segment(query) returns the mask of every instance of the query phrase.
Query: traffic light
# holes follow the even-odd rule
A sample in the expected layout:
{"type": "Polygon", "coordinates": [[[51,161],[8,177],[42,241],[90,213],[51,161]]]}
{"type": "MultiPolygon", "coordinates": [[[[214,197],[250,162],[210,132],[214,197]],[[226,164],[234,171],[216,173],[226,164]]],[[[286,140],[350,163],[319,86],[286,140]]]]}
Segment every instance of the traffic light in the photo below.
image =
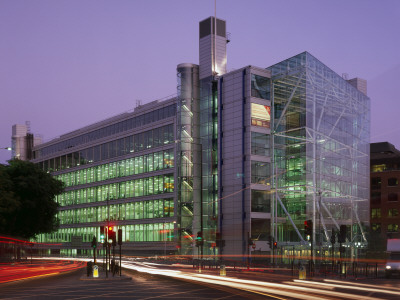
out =
{"type": "Polygon", "coordinates": [[[272,249],[274,245],[273,246],[274,242],[274,238],[270,235],[269,237],[268,235],[268,238],[267,242],[270,249],[272,249]]]}
{"type": "Polygon", "coordinates": [[[112,246],[116,246],[117,242],[116,244],[116,232],[114,231],[110,231],[109,234],[109,240],[113,241],[112,242],[112,246]]]}
{"type": "Polygon", "coordinates": [[[116,232],[112,231],[109,230],[108,233],[108,241],[110,244],[111,242],[113,246],[116,246],[116,232]]]}
{"type": "Polygon", "coordinates": [[[91,247],[95,249],[97,246],[97,241],[95,236],[94,235],[92,242],[91,243],[91,247]]]}
{"type": "Polygon", "coordinates": [[[203,232],[201,231],[200,230],[197,234],[196,242],[196,246],[199,247],[199,246],[203,246],[204,243],[203,238],[203,232]]]}
{"type": "Polygon", "coordinates": [[[341,243],[345,243],[346,239],[347,231],[347,226],[345,225],[340,225],[340,231],[338,237],[338,242],[341,243]]]}
{"type": "Polygon", "coordinates": [[[118,229],[118,245],[122,245],[122,229],[118,229]]]}
{"type": "Polygon", "coordinates": [[[275,249],[277,249],[278,245],[276,241],[273,243],[274,250],[275,249]]]}
{"type": "Polygon", "coordinates": [[[308,220],[304,221],[304,229],[305,235],[307,238],[308,239],[312,239],[312,233],[313,227],[312,229],[313,225],[312,220],[308,220]]]}
{"type": "Polygon", "coordinates": [[[332,232],[330,240],[332,244],[335,244],[336,242],[336,233],[334,228],[332,228],[332,232]]]}
{"type": "Polygon", "coordinates": [[[105,226],[100,226],[100,243],[103,243],[104,245],[105,239],[105,226]]]}

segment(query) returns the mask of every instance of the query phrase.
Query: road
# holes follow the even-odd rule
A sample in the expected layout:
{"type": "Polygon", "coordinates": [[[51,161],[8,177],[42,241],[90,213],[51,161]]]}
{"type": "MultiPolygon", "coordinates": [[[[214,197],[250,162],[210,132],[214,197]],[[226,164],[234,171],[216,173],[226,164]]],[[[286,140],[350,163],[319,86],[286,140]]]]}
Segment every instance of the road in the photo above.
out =
{"type": "Polygon", "coordinates": [[[332,299],[361,299],[366,300],[389,299],[399,299],[400,291],[400,279],[371,279],[355,280],[316,278],[312,280],[297,280],[286,274],[280,274],[263,270],[252,272],[229,270],[225,276],[221,276],[216,269],[198,271],[187,265],[177,264],[166,264],[135,259],[123,260],[124,274],[132,279],[128,281],[117,280],[111,277],[107,280],[98,281],[86,280],[85,269],[66,274],[60,275],[0,284],[0,298],[15,299],[88,299],[92,298],[115,299],[177,299],[181,298],[190,299],[303,299],[311,300],[332,299]]]}
{"type": "Polygon", "coordinates": [[[66,260],[56,261],[45,261],[35,260],[34,263],[28,263],[0,264],[0,283],[10,282],[30,278],[34,278],[44,276],[48,276],[62,272],[66,272],[79,269],[85,266],[87,263],[80,261],[70,261],[66,260]]]}
{"type": "Polygon", "coordinates": [[[225,299],[229,300],[250,299],[268,299],[267,297],[227,287],[210,285],[179,280],[143,273],[128,270],[124,271],[124,275],[130,276],[133,280],[110,280],[94,281],[80,280],[85,274],[85,270],[80,270],[69,273],[43,278],[30,279],[11,283],[5,283],[0,285],[0,299],[106,299],[215,299],[225,299]]]}
{"type": "Polygon", "coordinates": [[[157,274],[178,279],[230,287],[240,290],[250,291],[273,298],[282,299],[302,299],[309,300],[332,299],[354,299],[356,300],[399,299],[400,291],[400,279],[387,280],[385,279],[377,279],[360,281],[354,280],[347,280],[325,279],[321,278],[313,280],[293,280],[290,276],[286,276],[269,273],[250,273],[230,272],[225,276],[220,276],[213,272],[202,271],[202,274],[198,273],[190,267],[178,266],[171,270],[172,266],[135,260],[123,263],[124,267],[152,274],[157,274]]]}

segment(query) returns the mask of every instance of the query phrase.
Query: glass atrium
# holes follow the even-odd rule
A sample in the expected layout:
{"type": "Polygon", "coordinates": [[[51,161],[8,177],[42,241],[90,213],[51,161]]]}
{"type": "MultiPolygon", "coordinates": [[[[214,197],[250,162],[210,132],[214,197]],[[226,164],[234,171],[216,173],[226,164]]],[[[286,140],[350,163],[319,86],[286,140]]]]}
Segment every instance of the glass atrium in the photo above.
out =
{"type": "Polygon", "coordinates": [[[323,257],[330,254],[332,230],[337,233],[342,225],[346,225],[347,233],[345,247],[345,256],[353,258],[360,254],[367,244],[366,231],[369,224],[369,202],[368,198],[369,176],[370,99],[345,80],[308,53],[304,52],[270,67],[272,74],[273,105],[274,111],[272,118],[273,132],[274,163],[272,165],[274,196],[272,211],[272,232],[282,250],[295,248],[309,254],[311,243],[314,247],[314,255],[323,257]],[[306,237],[304,233],[304,224],[305,220],[312,220],[313,228],[311,236],[306,237]]]}

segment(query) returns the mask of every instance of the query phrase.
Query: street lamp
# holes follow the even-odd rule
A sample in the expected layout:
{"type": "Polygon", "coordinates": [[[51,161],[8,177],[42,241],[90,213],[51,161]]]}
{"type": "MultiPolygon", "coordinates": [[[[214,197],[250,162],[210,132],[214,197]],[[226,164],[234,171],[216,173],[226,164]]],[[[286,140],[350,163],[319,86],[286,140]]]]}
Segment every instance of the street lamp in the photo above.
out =
{"type": "Polygon", "coordinates": [[[1,149],[2,149],[10,151],[13,149],[10,147],[2,147],[4,148],[0,148],[1,149]]]}

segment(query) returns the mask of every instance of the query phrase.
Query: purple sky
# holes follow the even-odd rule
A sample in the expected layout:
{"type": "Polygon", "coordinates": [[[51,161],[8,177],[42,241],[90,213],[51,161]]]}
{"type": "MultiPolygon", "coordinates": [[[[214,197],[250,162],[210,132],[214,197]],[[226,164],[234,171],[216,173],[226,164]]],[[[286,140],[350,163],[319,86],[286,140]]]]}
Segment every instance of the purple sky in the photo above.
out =
{"type": "MultiPolygon", "coordinates": [[[[193,0],[101,1],[1,0],[0,5],[0,92],[1,106],[0,147],[10,146],[12,124],[31,122],[31,131],[36,134],[43,134],[45,141],[78,128],[134,108],[138,99],[144,103],[176,93],[176,65],[185,62],[198,63],[198,22],[214,14],[214,0],[193,0]]],[[[306,50],[339,74],[348,73],[350,78],[359,77],[368,79],[368,94],[371,98],[371,142],[388,141],[400,149],[400,99],[395,90],[400,84],[400,0],[375,1],[363,0],[307,1],[217,0],[217,16],[227,21],[227,29],[231,34],[231,42],[228,46],[228,70],[250,65],[266,67],[306,50]]],[[[10,159],[10,152],[0,149],[0,164],[10,159]]]]}

